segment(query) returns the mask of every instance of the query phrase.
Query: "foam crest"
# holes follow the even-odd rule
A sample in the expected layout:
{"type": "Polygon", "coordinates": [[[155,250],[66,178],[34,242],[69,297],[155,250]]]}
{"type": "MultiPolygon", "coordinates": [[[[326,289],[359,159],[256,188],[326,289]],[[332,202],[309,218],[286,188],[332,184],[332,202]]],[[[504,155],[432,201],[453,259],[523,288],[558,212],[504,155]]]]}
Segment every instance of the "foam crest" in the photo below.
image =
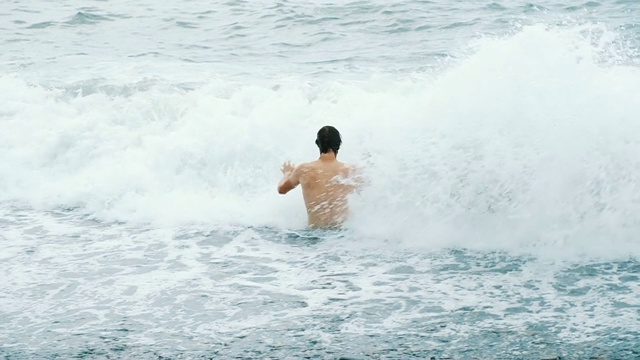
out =
{"type": "Polygon", "coordinates": [[[72,92],[33,86],[14,76],[0,77],[3,96],[0,113],[0,200],[18,201],[36,208],[77,207],[102,219],[165,224],[205,223],[300,228],[306,223],[300,192],[282,198],[275,192],[281,162],[288,159],[298,163],[318,156],[312,141],[319,126],[334,124],[344,135],[342,159],[364,167],[371,184],[354,197],[350,229],[369,239],[400,239],[408,246],[428,247],[452,246],[527,252],[624,256],[640,254],[638,207],[640,203],[640,143],[637,116],[640,111],[640,70],[628,64],[630,51],[622,51],[614,33],[598,28],[579,27],[560,29],[532,26],[508,37],[478,40],[470,55],[434,75],[418,74],[402,79],[382,74],[360,82],[314,82],[294,77],[251,84],[217,76],[190,90],[160,81],[120,93],[99,90],[71,96],[72,92]]]}
{"type": "Polygon", "coordinates": [[[636,135],[640,127],[634,114],[640,110],[640,72],[637,68],[615,64],[614,58],[604,64],[599,58],[608,48],[594,47],[593,38],[585,37],[581,29],[559,30],[534,25],[511,37],[481,40],[474,54],[440,77],[430,87],[421,107],[428,112],[420,133],[400,147],[390,148],[386,156],[401,160],[388,162],[378,168],[372,186],[365,195],[354,223],[362,232],[412,239],[411,244],[428,247],[452,245],[493,249],[542,252],[546,254],[637,254],[640,248],[637,234],[640,224],[635,213],[639,206],[640,144],[636,135]],[[371,213],[368,199],[394,199],[371,213]],[[372,228],[369,224],[390,224],[395,226],[380,225],[372,228]]]}

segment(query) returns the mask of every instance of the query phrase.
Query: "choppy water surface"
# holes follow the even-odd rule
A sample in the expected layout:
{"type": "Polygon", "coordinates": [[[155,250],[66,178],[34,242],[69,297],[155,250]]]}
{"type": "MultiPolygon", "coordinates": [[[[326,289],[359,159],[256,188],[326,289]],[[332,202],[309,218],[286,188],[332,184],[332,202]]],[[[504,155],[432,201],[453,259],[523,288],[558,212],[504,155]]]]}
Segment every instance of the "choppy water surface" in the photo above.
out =
{"type": "Polygon", "coordinates": [[[418,251],[353,238],[348,232],[327,233],[287,232],[269,229],[239,228],[208,230],[193,228],[164,229],[101,223],[66,212],[50,212],[35,221],[29,211],[15,211],[3,225],[6,234],[3,269],[9,285],[3,291],[3,315],[8,332],[3,334],[3,353],[11,357],[130,356],[155,357],[355,357],[423,358],[428,357],[494,357],[497,352],[509,357],[577,357],[633,358],[637,356],[638,276],[640,264],[637,260],[558,264],[500,252],[478,252],[461,249],[418,251]]]}
{"type": "Polygon", "coordinates": [[[87,4],[67,0],[0,3],[0,280],[0,354],[8,359],[37,358],[270,358],[633,359],[640,358],[640,133],[639,3],[634,1],[492,2],[485,1],[227,2],[178,1],[170,3],[103,1],[87,4]],[[341,158],[365,169],[369,185],[352,199],[352,217],[343,231],[306,231],[301,192],[281,197],[275,191],[281,162],[290,159],[297,163],[315,158],[314,131],[330,122],[343,132],[341,158]]]}

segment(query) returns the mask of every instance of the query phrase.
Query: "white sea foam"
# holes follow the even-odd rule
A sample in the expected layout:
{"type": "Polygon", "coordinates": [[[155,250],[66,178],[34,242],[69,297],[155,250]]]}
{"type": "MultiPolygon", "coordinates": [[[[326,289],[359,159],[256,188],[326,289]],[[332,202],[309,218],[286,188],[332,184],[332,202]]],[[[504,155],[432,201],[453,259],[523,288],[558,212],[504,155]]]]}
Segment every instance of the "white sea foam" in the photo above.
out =
{"type": "Polygon", "coordinates": [[[294,77],[250,82],[218,75],[188,86],[158,77],[153,79],[133,78],[116,84],[97,80],[56,88],[27,81],[17,75],[0,77],[0,159],[0,199],[41,209],[76,207],[100,219],[172,225],[197,223],[302,228],[306,219],[299,191],[282,198],[275,192],[281,161],[303,162],[318,156],[313,139],[318,127],[332,123],[344,134],[340,157],[365,169],[371,185],[353,198],[353,215],[347,227],[372,242],[395,239],[408,247],[462,247],[554,255],[639,256],[640,249],[638,209],[640,205],[640,122],[640,70],[629,63],[631,49],[622,48],[615,33],[594,26],[559,29],[539,25],[527,27],[510,37],[478,39],[469,55],[432,74],[418,73],[406,76],[376,75],[365,81],[320,81],[294,77]]]}

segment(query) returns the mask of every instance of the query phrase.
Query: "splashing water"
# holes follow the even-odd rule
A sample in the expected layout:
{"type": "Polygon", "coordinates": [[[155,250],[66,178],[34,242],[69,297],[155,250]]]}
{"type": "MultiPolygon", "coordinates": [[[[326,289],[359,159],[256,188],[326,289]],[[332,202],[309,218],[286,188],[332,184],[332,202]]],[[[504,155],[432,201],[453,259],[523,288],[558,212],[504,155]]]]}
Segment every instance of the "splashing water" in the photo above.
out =
{"type": "Polygon", "coordinates": [[[584,27],[565,29],[529,26],[513,36],[477,40],[472,54],[435,74],[415,74],[400,80],[383,74],[364,81],[313,83],[297,78],[277,79],[268,84],[238,82],[214,77],[192,89],[160,83],[115,86],[83,84],[60,89],[29,85],[15,77],[3,76],[0,85],[6,92],[1,139],[0,187],[4,201],[21,201],[36,208],[79,207],[103,219],[181,224],[196,222],[264,226],[303,227],[305,219],[299,195],[282,199],[272,190],[278,178],[278,163],[290,157],[298,162],[315,157],[312,134],[325,123],[335,124],[344,134],[342,158],[367,169],[371,185],[354,198],[353,219],[348,227],[365,236],[398,239],[423,247],[456,246],[530,251],[542,248],[554,253],[559,248],[591,254],[638,255],[639,151],[637,116],[640,106],[640,71],[617,57],[614,38],[603,30],[584,27]]]}
{"type": "MultiPolygon", "coordinates": [[[[0,352],[9,357],[274,358],[300,357],[491,358],[499,354],[527,358],[608,356],[612,358],[637,358],[640,333],[637,320],[640,180],[640,72],[635,51],[618,33],[598,25],[553,26],[531,25],[504,36],[478,38],[453,57],[426,71],[382,72],[369,76],[320,77],[299,75],[260,77],[200,73],[200,66],[168,69],[153,77],[143,63],[127,68],[108,63],[95,65],[107,74],[102,78],[32,80],[20,74],[0,76],[0,240],[4,245],[0,267],[9,284],[0,290],[0,352]],[[352,216],[343,232],[301,230],[307,221],[299,190],[283,198],[275,192],[281,161],[304,162],[316,157],[315,132],[326,123],[336,126],[344,136],[339,159],[358,165],[366,174],[369,184],[351,199],[352,216]]],[[[104,20],[83,15],[75,18],[84,27],[104,20]]]]}

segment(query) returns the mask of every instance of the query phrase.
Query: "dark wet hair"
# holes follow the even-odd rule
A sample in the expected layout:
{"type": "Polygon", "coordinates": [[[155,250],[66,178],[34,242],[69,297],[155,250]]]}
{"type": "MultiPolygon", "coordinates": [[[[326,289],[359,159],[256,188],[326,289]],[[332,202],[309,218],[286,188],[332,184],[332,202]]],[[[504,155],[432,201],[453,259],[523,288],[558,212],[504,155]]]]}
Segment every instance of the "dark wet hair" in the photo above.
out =
{"type": "Polygon", "coordinates": [[[322,154],[332,151],[337,154],[341,144],[341,138],[340,134],[337,129],[332,126],[324,126],[318,131],[316,140],[316,144],[319,148],[322,154]]]}

